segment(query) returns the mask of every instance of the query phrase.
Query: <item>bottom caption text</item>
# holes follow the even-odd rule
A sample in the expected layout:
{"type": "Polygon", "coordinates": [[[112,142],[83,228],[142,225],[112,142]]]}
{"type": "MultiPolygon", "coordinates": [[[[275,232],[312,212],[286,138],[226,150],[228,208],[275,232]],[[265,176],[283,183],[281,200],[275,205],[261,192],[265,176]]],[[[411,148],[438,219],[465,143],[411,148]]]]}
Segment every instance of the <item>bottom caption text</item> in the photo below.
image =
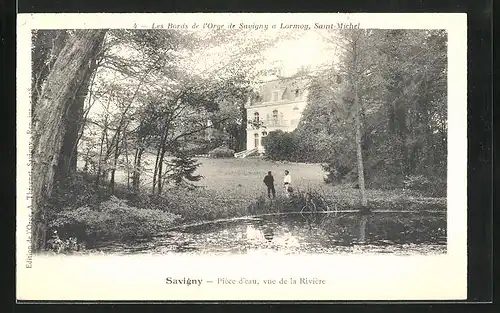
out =
{"type": "Polygon", "coordinates": [[[204,284],[232,285],[286,285],[290,284],[313,285],[322,285],[326,284],[326,280],[318,278],[309,278],[305,277],[291,278],[267,279],[257,279],[247,278],[243,277],[234,279],[235,278],[221,278],[211,279],[189,278],[184,277],[180,278],[168,277],[164,280],[166,284],[173,285],[200,286],[204,284]]]}

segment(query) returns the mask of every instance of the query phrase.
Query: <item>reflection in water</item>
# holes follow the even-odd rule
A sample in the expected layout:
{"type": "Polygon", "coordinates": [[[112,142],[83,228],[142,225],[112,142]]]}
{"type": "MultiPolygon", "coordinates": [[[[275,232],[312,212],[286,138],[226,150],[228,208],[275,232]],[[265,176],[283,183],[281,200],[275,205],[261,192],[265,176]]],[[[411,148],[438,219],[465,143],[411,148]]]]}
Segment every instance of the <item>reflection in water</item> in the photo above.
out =
{"type": "Polygon", "coordinates": [[[264,238],[269,242],[271,242],[273,240],[274,234],[273,229],[270,227],[268,227],[264,230],[263,235],[264,233],[264,238]]]}
{"type": "Polygon", "coordinates": [[[170,252],[219,254],[224,253],[251,253],[255,252],[292,254],[299,253],[382,253],[413,254],[446,253],[446,215],[398,214],[371,215],[368,219],[364,244],[358,243],[360,235],[359,216],[352,214],[334,217],[316,216],[314,220],[300,215],[272,216],[256,219],[240,220],[210,224],[193,227],[149,240],[124,243],[105,243],[97,250],[122,253],[166,253],[170,252]]]}

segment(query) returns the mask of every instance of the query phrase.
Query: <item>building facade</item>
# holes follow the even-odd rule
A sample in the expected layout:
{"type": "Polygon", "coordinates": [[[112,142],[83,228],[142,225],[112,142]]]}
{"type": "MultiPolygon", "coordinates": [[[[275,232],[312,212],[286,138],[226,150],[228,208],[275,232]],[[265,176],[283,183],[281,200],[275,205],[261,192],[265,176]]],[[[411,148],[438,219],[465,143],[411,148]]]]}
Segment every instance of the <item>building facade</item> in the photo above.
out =
{"type": "Polygon", "coordinates": [[[308,80],[304,77],[297,77],[285,78],[281,77],[261,84],[253,98],[249,100],[246,107],[247,111],[247,118],[249,122],[247,126],[247,151],[257,148],[259,153],[265,153],[264,148],[262,144],[262,140],[270,131],[281,130],[285,132],[290,132],[296,129],[303,112],[307,104],[308,89],[307,91],[308,80]]]}

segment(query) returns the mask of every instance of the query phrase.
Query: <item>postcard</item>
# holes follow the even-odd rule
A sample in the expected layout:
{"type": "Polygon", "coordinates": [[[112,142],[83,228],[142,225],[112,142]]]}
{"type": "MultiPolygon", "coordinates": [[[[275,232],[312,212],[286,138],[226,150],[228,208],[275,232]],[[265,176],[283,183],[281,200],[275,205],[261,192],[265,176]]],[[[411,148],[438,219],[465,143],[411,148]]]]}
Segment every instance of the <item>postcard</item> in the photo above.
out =
{"type": "Polygon", "coordinates": [[[242,13],[102,14],[19,14],[17,34],[17,152],[16,275],[18,300],[109,301],[312,300],[459,300],[467,298],[467,43],[466,14],[404,13],[242,13]]]}

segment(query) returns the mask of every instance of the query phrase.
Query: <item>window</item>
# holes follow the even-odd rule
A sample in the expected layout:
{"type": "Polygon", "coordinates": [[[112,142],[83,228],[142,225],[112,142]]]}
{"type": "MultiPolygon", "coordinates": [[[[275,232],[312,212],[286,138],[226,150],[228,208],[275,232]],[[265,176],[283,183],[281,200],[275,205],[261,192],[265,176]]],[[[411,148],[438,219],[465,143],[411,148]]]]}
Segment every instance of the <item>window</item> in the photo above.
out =
{"type": "Polygon", "coordinates": [[[259,113],[257,112],[255,112],[254,115],[254,121],[255,123],[259,123],[260,119],[259,117],[259,113]]]}
{"type": "Polygon", "coordinates": [[[275,125],[274,126],[278,125],[278,110],[273,110],[272,114],[272,118],[271,125],[275,125]]]}
{"type": "Polygon", "coordinates": [[[273,91],[272,101],[277,101],[279,96],[279,95],[278,91],[274,92],[273,91]]]}
{"type": "Polygon", "coordinates": [[[300,95],[300,91],[301,90],[297,89],[295,91],[295,96],[297,99],[300,95]]]}
{"type": "Polygon", "coordinates": [[[254,147],[257,148],[259,147],[259,135],[260,134],[256,133],[254,135],[254,147]]]}

